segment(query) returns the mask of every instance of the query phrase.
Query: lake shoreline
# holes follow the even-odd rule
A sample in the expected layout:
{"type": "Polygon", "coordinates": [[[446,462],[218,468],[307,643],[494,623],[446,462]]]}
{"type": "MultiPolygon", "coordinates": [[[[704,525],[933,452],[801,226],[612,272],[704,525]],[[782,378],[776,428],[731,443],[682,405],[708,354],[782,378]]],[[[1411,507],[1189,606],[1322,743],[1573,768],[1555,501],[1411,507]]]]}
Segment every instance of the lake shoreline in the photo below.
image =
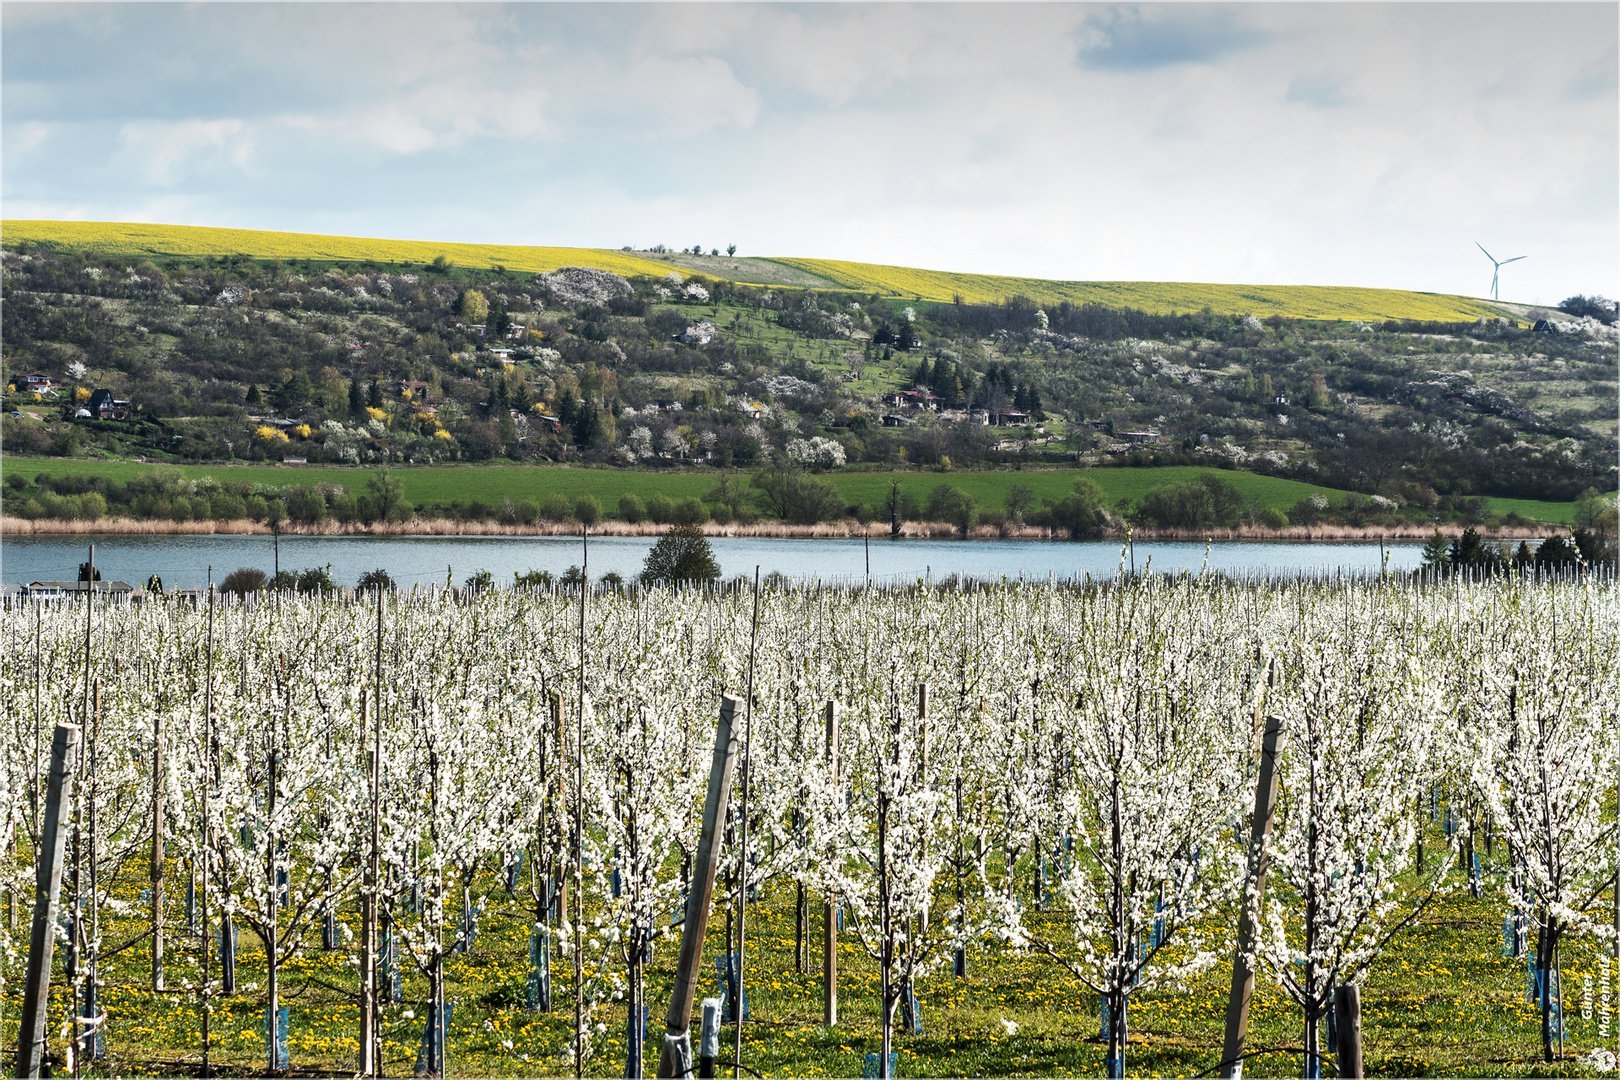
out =
{"type": "MultiPolygon", "coordinates": [[[[329,521],[314,525],[283,524],[280,534],[289,537],[360,537],[389,538],[466,537],[578,537],[582,527],[576,522],[542,522],[526,524],[417,518],[404,522],[364,524],[329,521]]],[[[272,535],[273,530],[261,522],[245,519],[226,521],[159,521],[112,517],[88,521],[0,516],[0,536],[229,536],[272,535]]],[[[1167,541],[1400,541],[1427,540],[1437,527],[1431,523],[1410,523],[1393,526],[1360,527],[1343,525],[1292,526],[1278,530],[1252,524],[1226,530],[1134,529],[1131,537],[1140,542],[1167,541]]],[[[723,538],[800,539],[889,539],[887,524],[843,521],[804,526],[778,522],[720,525],[711,521],[702,526],[705,536],[723,538]]],[[[1053,540],[1068,543],[1068,537],[1042,526],[975,527],[972,540],[1053,540]]],[[[1491,541],[1538,540],[1569,533],[1566,527],[1548,524],[1521,525],[1496,529],[1477,527],[1482,537],[1491,541]]],[[[591,526],[591,536],[656,537],[664,533],[668,525],[607,520],[591,526]]],[[[901,538],[953,539],[960,530],[943,522],[904,522],[901,538]]],[[[1469,526],[1450,523],[1437,526],[1448,539],[1461,535],[1469,526]]],[[[1124,531],[1112,531],[1094,539],[1124,542],[1124,531]]]]}

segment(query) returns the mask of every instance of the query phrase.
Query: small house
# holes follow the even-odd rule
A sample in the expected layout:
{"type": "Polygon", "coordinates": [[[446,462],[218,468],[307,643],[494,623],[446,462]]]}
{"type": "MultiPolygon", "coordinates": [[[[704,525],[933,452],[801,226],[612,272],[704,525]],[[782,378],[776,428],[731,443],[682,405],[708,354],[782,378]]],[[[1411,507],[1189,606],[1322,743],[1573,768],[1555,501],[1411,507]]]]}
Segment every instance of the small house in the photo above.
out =
{"type": "Polygon", "coordinates": [[[882,416],[882,423],[884,427],[894,428],[914,425],[917,421],[913,418],[898,414],[886,414],[882,416]]]}
{"type": "Polygon", "coordinates": [[[110,389],[101,388],[94,391],[85,407],[92,418],[121,420],[127,418],[130,405],[129,400],[115,399],[110,389]]]}

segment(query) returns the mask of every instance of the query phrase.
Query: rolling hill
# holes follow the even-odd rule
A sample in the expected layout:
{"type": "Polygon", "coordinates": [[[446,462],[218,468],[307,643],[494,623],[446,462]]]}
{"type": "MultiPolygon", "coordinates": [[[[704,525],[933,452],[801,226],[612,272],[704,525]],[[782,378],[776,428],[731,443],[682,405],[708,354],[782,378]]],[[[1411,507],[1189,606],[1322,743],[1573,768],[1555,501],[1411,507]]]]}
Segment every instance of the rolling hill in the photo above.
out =
{"type": "Polygon", "coordinates": [[[579,248],[450,243],[137,223],[7,220],[0,224],[0,236],[8,247],[23,242],[94,251],[109,256],[143,256],[156,259],[244,256],[251,259],[333,263],[426,264],[441,256],[457,266],[480,269],[498,266],[531,273],[585,265],[625,275],[664,276],[672,266],[741,284],[832,289],[935,302],[993,303],[1021,294],[1041,304],[1092,304],[1162,314],[1200,310],[1321,320],[1408,320],[1461,321],[1509,314],[1504,307],[1462,296],[1373,288],[1161,282],[1097,282],[1063,281],[920,269],[835,260],[796,258],[737,258],[579,248]]]}

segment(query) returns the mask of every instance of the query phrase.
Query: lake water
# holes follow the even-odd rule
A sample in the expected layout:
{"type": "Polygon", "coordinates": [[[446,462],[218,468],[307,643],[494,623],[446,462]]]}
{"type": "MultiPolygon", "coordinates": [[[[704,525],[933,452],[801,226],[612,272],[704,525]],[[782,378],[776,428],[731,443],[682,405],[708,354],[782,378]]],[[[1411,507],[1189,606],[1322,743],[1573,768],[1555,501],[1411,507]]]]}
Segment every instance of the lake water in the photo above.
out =
{"type": "MultiPolygon", "coordinates": [[[[777,572],[794,579],[897,581],[958,575],[982,580],[1110,577],[1121,568],[1120,542],[888,540],[816,539],[711,538],[724,577],[777,572]]],[[[490,570],[496,583],[510,583],[513,574],[542,569],[558,575],[582,560],[578,537],[283,537],[280,541],[279,567],[288,571],[330,565],[333,581],[351,587],[364,572],[381,567],[402,586],[463,581],[478,570],[490,570]]],[[[9,537],[0,542],[0,580],[10,583],[74,578],[91,542],[96,545],[96,562],[103,579],[141,584],[156,573],[168,588],[203,586],[211,569],[215,582],[241,566],[273,572],[277,560],[272,536],[189,536],[9,537]]],[[[1376,574],[1381,563],[1379,542],[1236,542],[1212,544],[1207,555],[1209,569],[1240,575],[1285,575],[1325,573],[1376,574]]],[[[629,579],[640,572],[653,538],[603,537],[590,540],[589,567],[593,580],[612,570],[629,579]]],[[[1198,572],[1206,563],[1204,543],[1157,542],[1134,545],[1136,570],[1198,572]]],[[[1420,565],[1420,543],[1387,545],[1390,570],[1411,570],[1420,565]]]]}

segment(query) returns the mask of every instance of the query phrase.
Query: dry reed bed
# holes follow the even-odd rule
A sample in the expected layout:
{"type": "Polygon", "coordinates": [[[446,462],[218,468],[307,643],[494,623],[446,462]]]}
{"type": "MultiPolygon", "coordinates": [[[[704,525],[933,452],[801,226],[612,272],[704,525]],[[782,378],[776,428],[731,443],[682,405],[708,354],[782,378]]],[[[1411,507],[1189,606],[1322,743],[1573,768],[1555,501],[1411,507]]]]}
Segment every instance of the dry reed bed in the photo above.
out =
{"type": "MultiPolygon", "coordinates": [[[[254,520],[206,521],[139,520],[119,517],[94,520],[28,519],[0,516],[0,535],[16,536],[85,535],[157,536],[166,535],[271,535],[271,528],[254,520]]],[[[281,531],[286,536],[579,536],[578,522],[541,522],[528,525],[418,517],[408,522],[383,522],[369,525],[328,521],[315,526],[286,524],[281,531]]],[[[1137,540],[1216,541],[1245,540],[1322,541],[1424,540],[1433,534],[1435,525],[1410,523],[1394,526],[1357,527],[1341,525],[1293,526],[1279,531],[1252,524],[1232,529],[1135,529],[1133,535],[1137,540]]],[[[844,521],[805,526],[778,522],[702,526],[707,536],[800,539],[884,538],[889,532],[887,524],[844,521]]],[[[1062,540],[1048,528],[1033,526],[1009,527],[979,526],[972,531],[974,539],[1062,540]]],[[[656,537],[668,527],[650,522],[632,523],[608,519],[591,527],[594,536],[656,537]]],[[[1489,540],[1539,539],[1567,533],[1563,527],[1551,525],[1522,525],[1511,528],[1479,530],[1489,540]]],[[[935,522],[905,522],[901,534],[913,538],[951,538],[960,534],[953,525],[935,522]]],[[[1449,523],[1438,527],[1446,537],[1458,536],[1468,527],[1449,523]]],[[[1123,541],[1123,533],[1113,533],[1104,539],[1123,541]]]]}

